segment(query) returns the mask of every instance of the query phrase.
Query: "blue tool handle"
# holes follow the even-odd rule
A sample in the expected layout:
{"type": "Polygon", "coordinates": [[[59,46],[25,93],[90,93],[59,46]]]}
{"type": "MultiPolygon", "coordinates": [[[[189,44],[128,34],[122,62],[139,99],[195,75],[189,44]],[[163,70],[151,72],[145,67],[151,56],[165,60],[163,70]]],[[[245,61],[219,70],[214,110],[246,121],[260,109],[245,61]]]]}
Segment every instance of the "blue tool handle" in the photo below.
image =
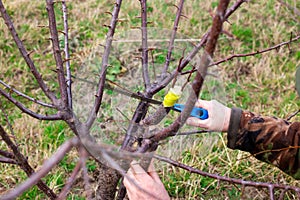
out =
{"type": "MultiPolygon", "coordinates": [[[[208,117],[208,111],[205,109],[197,107],[194,107],[190,114],[190,116],[198,118],[202,120],[207,119],[208,117]]],[[[183,110],[185,106],[181,104],[175,104],[174,107],[175,110],[182,112],[182,110],[183,110]]]]}
{"type": "Polygon", "coordinates": [[[197,107],[194,107],[190,114],[192,117],[196,117],[202,120],[207,119],[208,117],[208,111],[205,109],[197,107]]]}

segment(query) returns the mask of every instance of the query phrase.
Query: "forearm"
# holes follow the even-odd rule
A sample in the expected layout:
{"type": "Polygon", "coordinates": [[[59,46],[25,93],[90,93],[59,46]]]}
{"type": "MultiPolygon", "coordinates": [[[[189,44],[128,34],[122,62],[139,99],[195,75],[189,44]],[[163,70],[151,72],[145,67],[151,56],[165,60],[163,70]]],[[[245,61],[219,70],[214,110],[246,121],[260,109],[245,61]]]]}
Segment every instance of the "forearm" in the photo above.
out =
{"type": "Polygon", "coordinates": [[[232,149],[237,149],[249,152],[255,156],[258,159],[274,165],[295,178],[300,180],[300,175],[298,172],[300,159],[298,158],[299,152],[298,153],[300,122],[290,123],[284,120],[273,117],[263,117],[247,111],[242,111],[241,109],[233,108],[231,114],[230,122],[228,130],[228,147],[232,149]]]}

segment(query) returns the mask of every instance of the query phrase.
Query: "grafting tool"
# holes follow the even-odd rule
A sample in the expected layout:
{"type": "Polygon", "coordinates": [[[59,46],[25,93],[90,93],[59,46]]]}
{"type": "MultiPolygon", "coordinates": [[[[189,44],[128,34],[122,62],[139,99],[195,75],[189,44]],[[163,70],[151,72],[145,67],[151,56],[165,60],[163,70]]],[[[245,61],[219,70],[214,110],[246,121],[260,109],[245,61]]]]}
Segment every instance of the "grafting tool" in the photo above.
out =
{"type": "MultiPolygon", "coordinates": [[[[124,88],[118,84],[112,81],[108,80],[105,80],[109,83],[105,85],[105,86],[106,89],[110,89],[126,96],[141,100],[141,101],[145,101],[152,104],[159,105],[163,104],[163,102],[161,101],[149,98],[146,97],[139,93],[132,92],[124,88]]],[[[208,117],[208,112],[206,109],[198,107],[194,107],[191,112],[190,115],[190,116],[198,118],[202,120],[207,119],[208,117]]],[[[175,111],[178,112],[182,112],[183,111],[185,106],[182,104],[177,104],[177,103],[170,107],[170,108],[175,111]]],[[[91,81],[77,77],[73,76],[72,77],[79,80],[93,85],[97,85],[97,84],[91,81]]]]}

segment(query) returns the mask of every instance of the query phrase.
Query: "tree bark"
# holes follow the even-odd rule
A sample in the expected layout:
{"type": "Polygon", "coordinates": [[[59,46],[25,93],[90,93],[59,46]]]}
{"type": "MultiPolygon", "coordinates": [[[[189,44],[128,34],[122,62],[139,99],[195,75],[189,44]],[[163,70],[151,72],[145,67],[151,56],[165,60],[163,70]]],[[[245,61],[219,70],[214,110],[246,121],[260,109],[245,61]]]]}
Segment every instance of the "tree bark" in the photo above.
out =
{"type": "Polygon", "coordinates": [[[97,182],[98,187],[96,193],[96,199],[99,200],[110,200],[114,199],[116,194],[118,182],[121,177],[119,173],[115,170],[104,165],[99,163],[99,173],[98,177],[97,182]]]}

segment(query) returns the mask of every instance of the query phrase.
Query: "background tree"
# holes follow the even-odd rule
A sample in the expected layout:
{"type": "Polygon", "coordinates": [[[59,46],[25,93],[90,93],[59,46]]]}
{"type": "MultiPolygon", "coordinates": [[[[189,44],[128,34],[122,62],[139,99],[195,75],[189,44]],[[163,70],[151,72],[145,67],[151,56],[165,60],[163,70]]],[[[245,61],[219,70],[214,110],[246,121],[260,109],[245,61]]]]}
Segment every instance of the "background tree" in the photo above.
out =
{"type": "MultiPolygon", "coordinates": [[[[114,198],[116,189],[129,161],[137,157],[151,158],[155,149],[169,138],[177,137],[195,102],[204,86],[207,69],[214,64],[224,64],[223,71],[226,78],[230,80],[225,89],[230,92],[228,96],[229,104],[233,104],[235,99],[245,108],[252,103],[253,94],[247,92],[249,88],[253,91],[258,90],[267,83],[268,87],[261,93],[275,92],[270,96],[260,96],[260,101],[253,110],[263,112],[264,105],[272,105],[272,101],[276,101],[283,88],[293,88],[289,71],[294,71],[299,61],[299,17],[296,3],[288,2],[268,2],[265,6],[271,11],[270,15],[278,20],[278,24],[290,29],[288,31],[279,26],[272,30],[272,40],[258,39],[254,37],[263,36],[263,32],[246,28],[247,18],[242,25],[238,19],[252,4],[245,6],[244,1],[229,2],[224,0],[207,4],[204,10],[197,15],[194,10],[203,5],[198,2],[189,3],[182,1],[158,4],[141,1],[132,7],[120,1],[111,4],[114,9],[97,12],[104,2],[78,2],[82,7],[73,6],[77,2],[55,2],[48,0],[30,10],[28,4],[0,3],[1,15],[6,26],[3,30],[2,53],[6,60],[1,63],[4,75],[1,79],[1,104],[3,126],[0,130],[2,140],[1,161],[9,168],[20,167],[30,178],[2,197],[9,199],[21,194],[35,184],[50,198],[65,198],[81,169],[83,177],[80,183],[84,183],[87,198],[108,199],[114,198]],[[118,65],[124,58],[117,56],[113,46],[116,32],[137,27],[141,36],[140,48],[127,59],[140,59],[142,83],[136,94],[141,100],[135,104],[136,108],[127,121],[126,133],[122,137],[114,138],[114,143],[118,145],[117,140],[123,140],[120,151],[116,151],[114,147],[106,145],[103,137],[97,138],[93,134],[99,132],[107,133],[107,138],[115,137],[115,133],[103,131],[104,127],[103,123],[109,120],[108,110],[115,108],[106,105],[106,99],[110,95],[105,93],[105,87],[115,91],[126,84],[122,80],[122,65],[118,65]],[[140,125],[141,120],[152,116],[154,120],[162,115],[150,114],[167,110],[161,106],[152,108],[145,98],[162,98],[159,92],[166,87],[174,84],[191,85],[191,89],[183,88],[189,94],[185,102],[185,110],[162,127],[150,130],[145,126],[140,125]],[[80,89],[72,86],[80,77],[82,68],[89,67],[94,64],[99,67],[94,98],[85,116],[81,118],[76,106],[74,92],[80,89]],[[153,16],[157,12],[169,11],[165,18],[175,20],[167,23],[171,34],[164,56],[162,69],[154,67],[161,54],[148,39],[150,28],[158,26],[160,21],[153,16]],[[24,113],[39,120],[56,121],[55,125],[47,126],[47,122],[31,121],[32,125],[40,123],[45,127],[42,135],[32,132],[23,139],[25,127],[16,129],[12,127],[23,123],[15,106],[24,113]],[[79,60],[92,52],[81,47],[93,41],[90,30],[94,29],[103,37],[106,30],[105,43],[96,43],[104,48],[96,48],[97,65],[94,57],[90,63],[79,60]],[[184,35],[192,30],[197,34],[197,40],[193,41],[192,48],[183,47],[179,56],[175,53],[174,45],[178,30],[184,35]],[[60,177],[52,177],[61,180],[53,181],[49,175],[45,182],[42,178],[59,163],[61,167],[72,171],[69,178],[65,181],[60,177]],[[85,9],[96,6],[92,19],[80,20],[70,16],[80,13],[78,9],[85,9]],[[19,23],[14,20],[17,5],[28,11],[25,19],[32,20],[27,23],[19,23]],[[97,166],[96,193],[92,193],[87,172],[97,166]],[[273,56],[280,60],[279,67],[270,68],[274,64],[261,54],[275,49],[273,56]],[[267,72],[274,70],[287,77],[283,80],[276,77],[260,77],[263,70],[267,72]],[[42,154],[46,148],[55,148],[60,147],[52,156],[42,154]],[[63,156],[76,153],[79,159],[76,164],[63,156]],[[36,167],[44,157],[49,157],[38,171],[32,175],[36,167]],[[38,156],[38,163],[30,163],[27,158],[38,156]],[[42,141],[39,146],[33,145],[40,136],[42,141]],[[280,19],[282,10],[287,16],[285,20],[280,19]],[[75,79],[71,75],[71,71],[78,71],[75,79]],[[185,77],[183,83],[175,82],[181,77],[185,77]],[[249,60],[249,56],[256,56],[256,60],[249,60]],[[56,187],[65,182],[63,189],[56,187]],[[66,137],[67,126],[71,131],[66,137]],[[244,57],[235,62],[235,57],[244,57]],[[268,84],[270,79],[277,84],[268,84]],[[42,137],[52,138],[49,142],[42,137]],[[125,165],[119,163],[125,159],[125,165]],[[15,53],[15,49],[19,50],[20,54],[15,53]],[[287,86],[280,82],[287,81],[287,86]],[[93,129],[100,124],[100,129],[93,129]],[[70,17],[72,25],[68,24],[70,17]],[[38,18],[31,18],[32,14],[38,18]],[[213,56],[216,62],[212,63],[213,56]],[[155,72],[156,76],[150,75],[155,72]],[[71,8],[72,12],[66,10],[71,8]]],[[[276,195],[284,196],[289,189],[298,192],[298,187],[290,186],[283,182],[277,184],[265,183],[258,183],[259,180],[247,181],[220,176],[218,172],[210,169],[208,173],[154,154],[155,158],[194,173],[213,178],[199,180],[217,180],[241,185],[239,189],[241,193],[250,186],[267,188],[272,200],[276,195]],[[280,188],[283,192],[278,194],[273,190],[280,188]]],[[[297,109],[292,107],[281,109],[271,106],[270,113],[284,115],[297,109]]],[[[283,104],[295,105],[295,94],[289,91],[287,99],[283,104]]],[[[118,198],[123,198],[125,192],[120,184],[118,198]]],[[[209,187],[217,183],[216,182],[201,183],[202,187],[209,187]]],[[[130,68],[130,63],[126,63],[127,74],[135,70],[130,68]]],[[[170,191],[180,196],[181,191],[177,191],[170,187],[170,191]]],[[[227,160],[231,159],[227,150],[223,149],[222,154],[227,154],[227,160]]],[[[247,15],[251,23],[255,14],[247,15]]],[[[229,164],[233,168],[238,166],[231,160],[229,164]]],[[[253,7],[262,5],[253,3],[253,7]]],[[[117,134],[125,131],[120,129],[117,134]]],[[[6,187],[11,188],[11,182],[6,187]]],[[[203,139],[209,135],[202,135],[203,139]]]]}

